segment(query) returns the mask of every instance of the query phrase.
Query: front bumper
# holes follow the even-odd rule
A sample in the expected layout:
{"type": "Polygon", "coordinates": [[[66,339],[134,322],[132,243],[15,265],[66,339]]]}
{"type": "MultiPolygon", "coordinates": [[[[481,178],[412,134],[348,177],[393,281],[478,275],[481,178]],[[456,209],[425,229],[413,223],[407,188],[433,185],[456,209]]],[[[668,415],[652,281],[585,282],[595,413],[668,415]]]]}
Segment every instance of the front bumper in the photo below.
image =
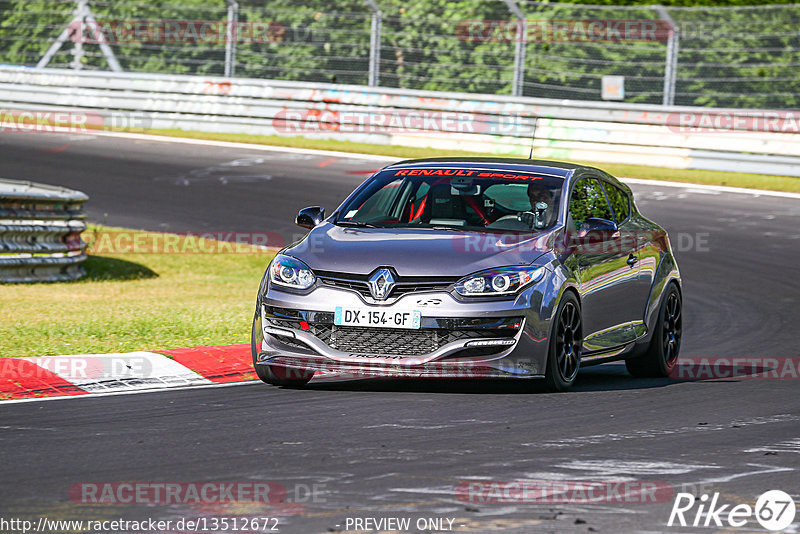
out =
{"type": "Polygon", "coordinates": [[[369,304],[354,291],[319,286],[310,293],[302,295],[270,288],[260,300],[256,328],[257,364],[261,364],[358,376],[388,376],[462,378],[540,377],[544,375],[552,310],[541,302],[544,288],[537,283],[510,300],[459,301],[447,291],[407,293],[389,305],[369,304]],[[333,322],[335,306],[375,308],[388,311],[418,309],[422,312],[421,328],[417,330],[335,326],[333,322]]]}

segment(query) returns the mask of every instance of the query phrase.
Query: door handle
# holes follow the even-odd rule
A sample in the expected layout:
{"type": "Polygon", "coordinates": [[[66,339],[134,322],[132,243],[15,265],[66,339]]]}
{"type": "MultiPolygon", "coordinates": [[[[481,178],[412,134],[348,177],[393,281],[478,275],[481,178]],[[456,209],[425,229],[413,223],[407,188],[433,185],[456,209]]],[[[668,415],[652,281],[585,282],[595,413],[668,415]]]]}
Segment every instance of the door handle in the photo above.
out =
{"type": "Polygon", "coordinates": [[[638,262],[638,258],[633,254],[630,254],[627,260],[627,264],[632,267],[638,262]]]}

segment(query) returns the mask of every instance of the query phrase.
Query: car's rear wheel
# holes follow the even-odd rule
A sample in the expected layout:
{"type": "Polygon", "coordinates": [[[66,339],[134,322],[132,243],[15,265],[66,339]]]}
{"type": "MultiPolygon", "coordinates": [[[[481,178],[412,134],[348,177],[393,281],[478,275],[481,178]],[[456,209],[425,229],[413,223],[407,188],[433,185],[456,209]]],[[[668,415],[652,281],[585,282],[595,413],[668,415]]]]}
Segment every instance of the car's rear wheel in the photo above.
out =
{"type": "Polygon", "coordinates": [[[567,390],[575,381],[580,365],[583,344],[581,311],[578,300],[572,292],[565,292],[556,312],[550,340],[549,352],[545,376],[545,383],[548,390],[554,392],[567,390]]]}
{"type": "Polygon", "coordinates": [[[682,329],[682,302],[680,293],[674,284],[669,284],[662,300],[657,323],[647,350],[644,355],[626,361],[626,366],[629,373],[636,377],[666,377],[671,374],[677,362],[681,343],[682,329]]]}
{"type": "Polygon", "coordinates": [[[292,388],[301,387],[310,381],[314,373],[306,370],[288,368],[281,366],[258,364],[257,361],[261,338],[259,330],[260,326],[260,318],[256,309],[251,334],[251,350],[254,369],[259,379],[268,384],[292,388]]]}

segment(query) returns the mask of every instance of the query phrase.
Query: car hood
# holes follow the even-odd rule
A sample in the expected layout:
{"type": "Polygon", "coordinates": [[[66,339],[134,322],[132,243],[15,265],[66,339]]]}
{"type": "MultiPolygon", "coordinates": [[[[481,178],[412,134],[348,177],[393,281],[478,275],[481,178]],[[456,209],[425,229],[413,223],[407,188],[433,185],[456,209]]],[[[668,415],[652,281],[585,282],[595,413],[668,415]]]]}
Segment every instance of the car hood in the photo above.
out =
{"type": "Polygon", "coordinates": [[[327,222],[316,227],[300,242],[288,248],[284,252],[306,263],[312,270],[368,275],[381,266],[393,267],[399,276],[419,276],[460,277],[480,270],[511,265],[529,265],[550,248],[552,232],[531,234],[491,233],[426,229],[392,228],[360,228],[340,227],[327,222]]]}

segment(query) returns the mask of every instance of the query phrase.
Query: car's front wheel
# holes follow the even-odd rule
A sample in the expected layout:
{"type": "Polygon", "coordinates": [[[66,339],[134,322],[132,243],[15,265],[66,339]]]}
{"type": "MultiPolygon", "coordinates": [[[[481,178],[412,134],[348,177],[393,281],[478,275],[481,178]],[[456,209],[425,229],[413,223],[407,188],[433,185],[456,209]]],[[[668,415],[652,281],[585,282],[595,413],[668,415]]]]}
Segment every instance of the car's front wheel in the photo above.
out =
{"type": "Polygon", "coordinates": [[[557,309],[551,334],[549,351],[545,377],[545,383],[548,390],[555,392],[567,390],[574,382],[577,376],[580,365],[583,344],[581,315],[579,302],[572,292],[565,292],[557,309]]]}
{"type": "Polygon", "coordinates": [[[682,329],[682,301],[680,293],[674,284],[670,284],[664,294],[659,312],[658,321],[648,348],[643,356],[626,360],[626,367],[630,374],[636,377],[666,377],[671,374],[677,362],[681,343],[682,329]]]}
{"type": "Polygon", "coordinates": [[[313,371],[294,369],[278,366],[262,364],[257,363],[257,359],[260,347],[261,336],[259,331],[260,325],[260,320],[257,309],[254,317],[251,335],[251,350],[254,369],[259,379],[268,384],[292,388],[301,387],[310,381],[313,376],[313,371]]]}

